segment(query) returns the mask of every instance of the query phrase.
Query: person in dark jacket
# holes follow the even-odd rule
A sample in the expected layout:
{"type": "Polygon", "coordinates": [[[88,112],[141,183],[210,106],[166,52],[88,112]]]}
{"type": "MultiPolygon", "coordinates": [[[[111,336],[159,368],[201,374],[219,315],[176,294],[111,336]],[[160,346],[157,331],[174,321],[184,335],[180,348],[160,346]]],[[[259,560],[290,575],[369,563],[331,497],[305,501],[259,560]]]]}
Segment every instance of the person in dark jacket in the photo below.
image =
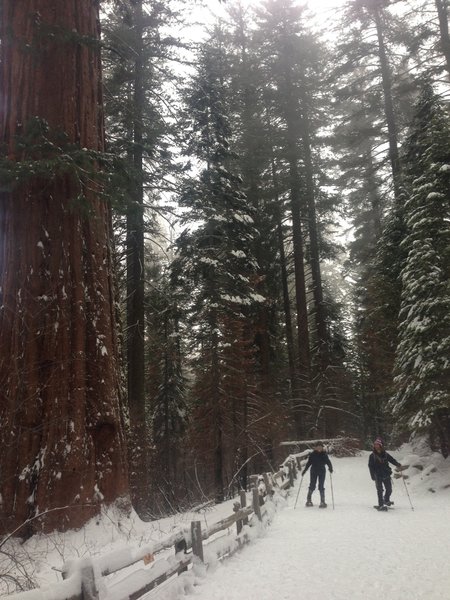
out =
{"type": "Polygon", "coordinates": [[[319,441],[314,444],[314,450],[310,453],[306,464],[302,472],[303,477],[311,466],[310,477],[310,483],[307,497],[306,506],[313,506],[312,499],[312,494],[316,487],[317,479],[321,499],[320,508],[326,508],[324,483],[326,474],[325,465],[327,465],[331,474],[334,471],[330,460],[327,454],[324,450],[324,446],[322,442],[319,441]]]}
{"type": "Polygon", "coordinates": [[[374,441],[373,450],[369,457],[368,465],[372,480],[375,481],[378,499],[378,505],[374,507],[383,510],[387,510],[387,507],[393,504],[390,499],[392,492],[392,487],[391,476],[392,472],[389,463],[394,465],[401,470],[401,464],[385,451],[382,439],[378,438],[374,441]],[[384,497],[383,494],[383,485],[384,487],[384,497]]]}

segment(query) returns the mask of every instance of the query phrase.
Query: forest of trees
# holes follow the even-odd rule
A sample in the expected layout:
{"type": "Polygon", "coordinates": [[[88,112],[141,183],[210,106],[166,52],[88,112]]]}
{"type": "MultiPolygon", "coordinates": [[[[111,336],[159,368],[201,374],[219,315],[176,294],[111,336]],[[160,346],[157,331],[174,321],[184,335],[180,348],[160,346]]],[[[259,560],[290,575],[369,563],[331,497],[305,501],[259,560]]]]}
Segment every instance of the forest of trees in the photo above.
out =
{"type": "Polygon", "coordinates": [[[361,448],[379,434],[395,445],[424,434],[431,448],[448,457],[450,441],[450,48],[448,0],[343,0],[318,19],[299,0],[226,1],[216,7],[222,16],[204,27],[194,23],[206,6],[174,0],[21,0],[3,0],[0,9],[0,531],[27,537],[40,530],[79,528],[105,504],[117,501],[147,520],[211,499],[220,501],[246,486],[249,474],[278,466],[281,441],[349,436],[361,439],[361,448]]]}

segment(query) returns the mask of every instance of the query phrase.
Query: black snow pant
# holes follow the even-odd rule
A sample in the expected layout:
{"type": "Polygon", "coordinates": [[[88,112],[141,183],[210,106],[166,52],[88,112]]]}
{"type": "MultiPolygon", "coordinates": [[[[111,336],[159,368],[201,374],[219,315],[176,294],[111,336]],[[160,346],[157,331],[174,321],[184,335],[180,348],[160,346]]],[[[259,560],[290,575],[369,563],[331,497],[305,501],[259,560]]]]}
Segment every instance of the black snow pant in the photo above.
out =
{"type": "Polygon", "coordinates": [[[378,505],[381,506],[389,502],[392,492],[392,484],[390,476],[385,477],[376,477],[375,480],[378,498],[378,505]],[[384,487],[384,498],[383,495],[383,485],[384,487]]]}
{"type": "Polygon", "coordinates": [[[320,494],[321,500],[323,503],[325,500],[325,490],[324,485],[325,477],[326,473],[325,468],[320,470],[315,470],[311,469],[310,476],[310,482],[308,496],[308,500],[311,500],[312,493],[313,493],[316,487],[317,479],[318,481],[318,486],[320,494]]]}

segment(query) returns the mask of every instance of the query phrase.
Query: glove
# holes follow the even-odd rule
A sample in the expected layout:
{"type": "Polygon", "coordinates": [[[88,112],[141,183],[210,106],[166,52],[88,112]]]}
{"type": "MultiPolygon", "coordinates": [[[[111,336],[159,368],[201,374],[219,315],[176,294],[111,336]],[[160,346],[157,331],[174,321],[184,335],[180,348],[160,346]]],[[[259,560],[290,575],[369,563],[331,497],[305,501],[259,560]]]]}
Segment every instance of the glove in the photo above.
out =
{"type": "Polygon", "coordinates": [[[330,468],[329,471],[331,475],[333,472],[333,468],[330,468]]]}
{"type": "Polygon", "coordinates": [[[373,476],[371,476],[371,479],[374,481],[377,479],[373,476]]]}
{"type": "Polygon", "coordinates": [[[304,469],[301,474],[303,477],[306,473],[306,472],[304,469]]]}

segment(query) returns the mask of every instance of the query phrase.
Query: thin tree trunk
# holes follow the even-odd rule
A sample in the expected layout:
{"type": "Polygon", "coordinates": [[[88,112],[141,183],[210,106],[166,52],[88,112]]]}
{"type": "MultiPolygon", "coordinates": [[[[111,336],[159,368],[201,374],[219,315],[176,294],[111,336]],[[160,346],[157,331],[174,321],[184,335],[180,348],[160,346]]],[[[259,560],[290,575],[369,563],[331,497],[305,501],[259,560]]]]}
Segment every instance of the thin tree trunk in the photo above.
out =
{"type": "MultiPolygon", "coordinates": [[[[100,510],[100,505],[127,493],[126,455],[119,388],[116,328],[112,271],[110,209],[93,184],[85,186],[74,174],[53,172],[45,176],[33,176],[0,193],[0,352],[1,518],[2,528],[12,529],[44,508],[69,507],[33,522],[33,527],[47,530],[79,527],[100,510]],[[83,192],[86,213],[72,203],[83,192]]],[[[62,3],[58,0],[3,0],[1,13],[0,138],[12,162],[38,156],[38,151],[17,148],[15,140],[37,116],[47,129],[43,137],[56,138],[63,131],[69,144],[95,151],[103,151],[103,130],[98,5],[95,0],[80,0],[62,3]]]]}
{"type": "Polygon", "coordinates": [[[382,233],[382,211],[378,186],[375,177],[375,170],[376,170],[373,159],[373,152],[371,147],[367,154],[366,177],[372,214],[373,215],[372,222],[372,239],[374,248],[382,233]]]}
{"type": "Polygon", "coordinates": [[[373,13],[376,27],[378,42],[378,53],[381,70],[384,99],[385,114],[388,131],[389,155],[393,179],[395,199],[399,201],[402,189],[402,173],[401,164],[398,147],[398,137],[397,124],[394,111],[392,95],[392,77],[387,55],[383,32],[383,27],[382,16],[379,8],[374,4],[373,13]]]}
{"type": "Polygon", "coordinates": [[[130,205],[127,214],[127,367],[128,399],[130,411],[130,463],[131,467],[130,480],[133,504],[138,513],[144,510],[147,504],[146,500],[148,480],[148,451],[145,403],[145,323],[144,254],[144,202],[143,179],[143,117],[145,97],[143,86],[143,21],[142,0],[133,0],[133,18],[136,43],[135,47],[136,55],[134,66],[133,131],[133,147],[132,154],[134,174],[130,205]]]}
{"type": "Polygon", "coordinates": [[[317,227],[317,220],[314,179],[314,169],[311,148],[311,139],[308,109],[308,99],[305,90],[305,84],[303,80],[300,94],[301,110],[302,114],[299,120],[300,136],[302,141],[305,176],[305,190],[308,213],[308,227],[310,246],[310,262],[313,288],[314,308],[314,316],[317,330],[318,350],[320,373],[324,375],[329,364],[328,336],[323,295],[323,288],[320,264],[320,254],[317,227]]]}
{"type": "MultiPolygon", "coordinates": [[[[305,276],[304,259],[304,241],[301,218],[302,208],[301,182],[299,168],[299,154],[297,144],[298,137],[297,126],[298,116],[294,106],[293,89],[289,64],[289,50],[285,50],[287,63],[285,75],[286,97],[284,109],[286,124],[286,139],[287,157],[289,165],[291,210],[293,237],[294,265],[296,298],[297,326],[298,360],[299,365],[298,370],[299,381],[301,388],[301,396],[298,400],[298,403],[310,401],[311,389],[311,363],[305,276]]],[[[301,415],[302,411],[298,408],[296,412],[298,435],[303,427],[301,415]]]]}
{"type": "Polygon", "coordinates": [[[242,426],[243,436],[243,443],[241,455],[241,463],[245,466],[241,469],[240,476],[241,488],[245,490],[247,489],[248,471],[248,449],[249,445],[248,428],[248,395],[245,396],[243,403],[243,416],[242,426]]]}
{"type": "MultiPolygon", "coordinates": [[[[168,481],[172,481],[171,441],[170,420],[170,411],[168,394],[164,393],[164,439],[165,455],[163,459],[165,463],[166,471],[168,477],[168,481]]],[[[169,350],[168,343],[169,345],[168,330],[168,311],[165,311],[164,320],[164,342],[165,346],[164,359],[164,380],[163,385],[165,390],[167,391],[169,386],[169,350]]]]}
{"type": "MultiPolygon", "coordinates": [[[[296,300],[297,326],[298,365],[299,382],[302,392],[298,402],[309,400],[311,379],[309,336],[304,263],[303,236],[300,214],[301,208],[300,197],[300,193],[297,164],[291,160],[290,163],[291,185],[291,208],[293,235],[294,265],[296,300]]],[[[297,413],[297,421],[298,429],[301,430],[302,426],[300,416],[301,412],[298,408],[297,413]]]]}
{"type": "Polygon", "coordinates": [[[277,220],[276,225],[277,231],[278,247],[280,258],[281,281],[282,285],[286,341],[288,356],[288,361],[291,384],[291,392],[294,398],[299,396],[298,380],[295,365],[295,357],[291,311],[288,282],[287,264],[285,250],[282,223],[282,211],[280,207],[280,200],[278,190],[278,181],[274,157],[272,149],[271,162],[272,179],[274,190],[274,198],[277,209],[277,220]]]}
{"type": "Polygon", "coordinates": [[[219,502],[223,501],[224,480],[223,475],[223,424],[221,404],[220,381],[220,372],[218,350],[217,319],[217,314],[211,315],[211,329],[212,333],[211,350],[211,367],[213,414],[214,440],[214,478],[216,501],[219,502]]]}
{"type": "Polygon", "coordinates": [[[439,20],[440,36],[440,46],[446,62],[446,69],[450,77],[450,38],[449,34],[448,13],[448,4],[447,0],[435,0],[439,20]]]}
{"type": "Polygon", "coordinates": [[[289,374],[291,382],[291,392],[294,397],[298,397],[299,392],[298,385],[298,380],[295,365],[295,357],[293,333],[291,310],[289,293],[287,267],[281,218],[280,216],[276,225],[277,229],[278,245],[280,256],[279,260],[280,264],[283,298],[283,302],[287,351],[288,355],[289,374]]]}
{"type": "MultiPolygon", "coordinates": [[[[238,39],[240,46],[240,53],[243,72],[242,82],[243,112],[243,129],[242,133],[245,156],[243,162],[244,180],[247,184],[246,194],[249,202],[255,209],[258,216],[264,213],[264,209],[261,191],[261,166],[258,155],[258,140],[254,133],[257,128],[255,121],[255,115],[257,107],[257,102],[254,91],[250,89],[248,82],[251,76],[247,52],[247,41],[245,29],[245,21],[242,6],[238,6],[238,39]]],[[[258,322],[255,324],[259,334],[259,342],[262,385],[267,390],[272,382],[270,352],[270,322],[269,307],[265,304],[259,308],[258,322]]],[[[255,243],[255,255],[258,265],[264,265],[266,261],[264,245],[266,241],[257,236],[255,243]]]]}

